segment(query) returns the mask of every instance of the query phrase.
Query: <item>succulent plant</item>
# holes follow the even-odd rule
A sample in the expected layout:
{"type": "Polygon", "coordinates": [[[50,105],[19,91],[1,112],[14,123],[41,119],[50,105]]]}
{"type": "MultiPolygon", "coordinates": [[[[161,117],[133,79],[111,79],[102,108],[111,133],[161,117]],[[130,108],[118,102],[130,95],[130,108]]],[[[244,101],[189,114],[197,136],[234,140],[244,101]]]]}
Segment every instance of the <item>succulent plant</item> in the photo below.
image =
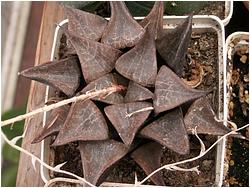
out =
{"type": "MultiPolygon", "coordinates": [[[[115,165],[123,156],[130,155],[142,168],[147,175],[161,165],[160,161],[164,146],[180,154],[189,154],[189,135],[196,125],[198,133],[205,134],[221,135],[226,133],[230,130],[214,120],[214,113],[206,96],[210,92],[193,89],[186,85],[181,78],[189,41],[191,36],[192,28],[192,15],[188,17],[173,30],[163,30],[163,2],[156,2],[150,13],[142,21],[136,22],[123,2],[111,1],[111,17],[109,21],[93,14],[71,8],[65,7],[66,14],[69,19],[68,28],[63,30],[70,45],[74,48],[76,54],[56,62],[52,62],[31,68],[22,72],[21,75],[42,82],[64,93],[69,97],[94,90],[100,90],[112,85],[122,85],[127,88],[127,92],[113,93],[107,96],[101,96],[88,100],[76,102],[68,106],[53,110],[46,125],[40,133],[35,136],[33,143],[39,142],[48,135],[57,134],[56,138],[52,146],[64,145],[70,142],[78,141],[83,167],[84,176],[86,180],[95,185],[99,185],[104,181],[109,169],[115,165]],[[188,102],[194,102],[183,118],[182,106],[188,102]],[[166,61],[162,63],[157,59],[157,52],[166,61]],[[118,132],[119,138],[111,131],[110,126],[118,132]],[[137,138],[148,140],[145,142],[137,142],[137,138]],[[83,78],[85,83],[78,80],[83,78]]],[[[156,185],[165,185],[160,172],[150,178],[156,185]]]]}

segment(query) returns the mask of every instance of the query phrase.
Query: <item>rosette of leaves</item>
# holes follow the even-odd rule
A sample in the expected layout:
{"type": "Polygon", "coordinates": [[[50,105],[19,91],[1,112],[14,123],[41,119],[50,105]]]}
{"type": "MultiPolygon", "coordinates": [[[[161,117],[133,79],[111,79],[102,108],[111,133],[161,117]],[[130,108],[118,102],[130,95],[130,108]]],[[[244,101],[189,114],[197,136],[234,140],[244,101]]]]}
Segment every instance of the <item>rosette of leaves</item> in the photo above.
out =
{"type": "MultiPolygon", "coordinates": [[[[63,94],[61,100],[72,96],[106,88],[113,85],[122,85],[128,89],[124,92],[117,92],[109,95],[95,97],[90,100],[78,101],[69,106],[61,107],[52,111],[46,126],[35,137],[33,143],[38,142],[50,135],[57,135],[52,144],[55,147],[73,142],[78,142],[81,156],[84,178],[94,185],[100,185],[105,179],[109,171],[121,159],[129,154],[143,170],[148,174],[161,166],[161,159],[163,146],[180,154],[188,154],[190,149],[188,134],[192,134],[192,130],[196,127],[199,134],[223,135],[229,131],[223,124],[215,121],[210,102],[206,96],[210,92],[193,89],[186,85],[181,78],[185,61],[185,57],[192,30],[192,16],[188,16],[173,30],[163,30],[163,2],[156,2],[148,15],[141,21],[134,20],[124,2],[110,1],[111,16],[109,21],[97,15],[68,7],[64,9],[69,20],[67,28],[63,30],[67,38],[68,47],[72,49],[75,54],[68,54],[66,58],[53,62],[49,62],[23,71],[21,75],[49,85],[63,94]],[[195,101],[190,107],[185,115],[182,110],[183,105],[195,101]],[[161,62],[158,57],[157,52],[161,57],[161,62]]],[[[164,185],[164,181],[160,172],[150,178],[157,185],[164,185]]]]}

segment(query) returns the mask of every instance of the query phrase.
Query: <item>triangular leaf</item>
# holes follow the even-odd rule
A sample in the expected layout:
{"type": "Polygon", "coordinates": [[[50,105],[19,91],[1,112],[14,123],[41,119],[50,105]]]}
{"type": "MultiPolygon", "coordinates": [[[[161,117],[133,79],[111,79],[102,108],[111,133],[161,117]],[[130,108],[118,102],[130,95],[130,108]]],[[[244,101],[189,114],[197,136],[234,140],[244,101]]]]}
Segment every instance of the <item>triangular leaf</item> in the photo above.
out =
{"type": "Polygon", "coordinates": [[[126,6],[124,2],[120,1],[110,1],[111,9],[111,17],[107,27],[106,28],[103,34],[102,39],[101,41],[105,44],[111,45],[115,48],[120,49],[135,46],[143,36],[145,32],[145,30],[134,20],[126,6]]]}
{"type": "Polygon", "coordinates": [[[171,111],[170,111],[150,124],[148,125],[140,131],[140,134],[145,137],[148,138],[155,140],[157,142],[180,154],[188,154],[189,152],[189,140],[185,127],[183,119],[183,116],[181,108],[177,108],[171,111]]]}
{"type": "Polygon", "coordinates": [[[144,101],[142,100],[152,99],[153,97],[153,93],[151,91],[144,87],[132,81],[130,81],[127,90],[126,94],[124,98],[124,101],[127,102],[144,101]]]}
{"type": "Polygon", "coordinates": [[[130,146],[135,136],[137,131],[149,115],[152,109],[150,110],[145,111],[136,113],[130,116],[129,115],[129,114],[148,107],[152,107],[152,104],[147,102],[135,102],[131,103],[128,103],[112,105],[105,108],[104,110],[107,116],[112,123],[116,129],[119,135],[123,141],[127,146],[130,146]]]}
{"type": "Polygon", "coordinates": [[[122,52],[107,45],[85,38],[74,35],[72,32],[66,31],[65,32],[70,41],[74,47],[80,60],[82,71],[86,82],[88,83],[99,78],[100,77],[112,71],[112,70],[115,66],[115,63],[118,58],[122,53],[122,52]]]}
{"type": "Polygon", "coordinates": [[[105,176],[106,171],[125,155],[127,154],[128,150],[129,149],[125,147],[125,145],[121,143],[114,140],[108,140],[104,141],[84,142],[80,142],[79,148],[81,156],[85,180],[97,186],[102,183],[103,179],[105,176]]]}
{"type": "MultiPolygon", "coordinates": [[[[148,175],[161,166],[161,159],[163,152],[163,147],[159,144],[155,142],[151,142],[146,144],[145,144],[140,147],[134,151],[131,155],[131,156],[136,162],[146,173],[148,175]]],[[[149,178],[157,185],[160,186],[164,186],[165,184],[161,172],[159,172],[149,178]]]]}
{"type": "Polygon", "coordinates": [[[97,41],[100,39],[107,24],[107,20],[95,14],[91,14],[91,13],[72,8],[68,6],[65,6],[66,17],[69,19],[68,26],[68,30],[81,37],[84,37],[92,40],[97,41]]]}
{"type": "Polygon", "coordinates": [[[138,83],[144,86],[148,86],[150,87],[154,85],[157,73],[157,65],[156,54],[155,41],[152,35],[147,31],[144,36],[142,40],[132,49],[120,57],[117,61],[115,67],[118,72],[125,77],[138,83]]]}
{"type": "Polygon", "coordinates": [[[69,105],[65,105],[51,111],[51,113],[48,119],[46,124],[38,134],[37,134],[32,142],[32,144],[40,142],[45,138],[53,134],[54,134],[58,133],[63,126],[67,116],[69,112],[70,107],[69,105]]]}
{"type": "Polygon", "coordinates": [[[156,80],[155,87],[155,93],[154,104],[155,112],[158,113],[168,110],[172,109],[186,102],[197,99],[207,94],[207,92],[193,89],[186,85],[185,84],[178,76],[167,67],[166,66],[162,66],[158,73],[156,80]]]}
{"type": "MultiPolygon", "coordinates": [[[[101,90],[118,84],[118,79],[119,79],[117,74],[115,74],[109,73],[111,74],[107,74],[94,81],[90,82],[81,92],[82,93],[86,93],[88,92],[101,90]]],[[[120,93],[116,92],[115,93],[111,93],[110,95],[101,96],[92,98],[94,100],[101,101],[109,104],[113,104],[122,103],[123,101],[123,97],[120,93]]]]}
{"type": "Polygon", "coordinates": [[[192,133],[196,126],[196,131],[199,135],[200,134],[223,135],[228,133],[229,131],[230,133],[230,129],[225,126],[224,126],[223,122],[219,122],[215,120],[215,114],[207,97],[203,97],[195,101],[190,107],[184,118],[185,125],[188,132],[188,133],[192,133]]]}
{"type": "Polygon", "coordinates": [[[186,18],[184,22],[178,25],[175,29],[171,30],[165,30],[163,36],[156,40],[157,51],[158,51],[161,56],[166,62],[169,67],[179,76],[181,77],[183,72],[184,65],[185,59],[185,55],[186,55],[190,39],[191,39],[192,27],[192,16],[190,16],[186,18]]]}
{"type": "Polygon", "coordinates": [[[46,84],[59,90],[66,94],[68,96],[73,96],[78,88],[80,84],[80,80],[82,76],[80,68],[78,64],[79,60],[76,56],[71,56],[71,57],[57,61],[44,63],[44,64],[29,68],[19,73],[23,76],[42,83],[46,84]]]}
{"type": "Polygon", "coordinates": [[[82,140],[82,141],[97,140],[103,140],[108,139],[108,128],[105,119],[100,111],[94,103],[90,100],[86,100],[84,101],[79,101],[73,104],[72,105],[69,113],[63,127],[60,131],[55,141],[52,145],[55,146],[62,145],[66,144],[70,142],[82,140]]]}
{"type": "Polygon", "coordinates": [[[163,23],[164,7],[164,3],[161,1],[156,1],[153,7],[150,12],[140,23],[141,26],[145,28],[147,25],[147,27],[149,31],[154,37],[156,39],[161,35],[163,28],[163,23]]]}

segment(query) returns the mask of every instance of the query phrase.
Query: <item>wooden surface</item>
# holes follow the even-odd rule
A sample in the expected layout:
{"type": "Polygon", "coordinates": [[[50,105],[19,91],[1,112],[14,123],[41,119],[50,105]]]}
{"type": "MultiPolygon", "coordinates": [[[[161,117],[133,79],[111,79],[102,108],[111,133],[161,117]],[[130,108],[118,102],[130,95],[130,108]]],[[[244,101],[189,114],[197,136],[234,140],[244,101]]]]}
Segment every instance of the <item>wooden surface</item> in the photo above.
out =
{"type": "MultiPolygon", "coordinates": [[[[43,14],[38,42],[36,53],[36,57],[34,65],[38,65],[49,61],[50,57],[55,28],[57,23],[64,19],[64,14],[62,9],[57,2],[45,2],[43,10],[43,14]]],[[[36,170],[33,168],[30,157],[22,153],[21,152],[20,157],[18,171],[16,182],[16,186],[25,186],[34,187],[43,186],[44,184],[40,176],[40,167],[39,163],[36,163],[36,170]]],[[[42,123],[43,114],[39,114],[29,119],[26,119],[25,126],[28,126],[28,130],[22,143],[22,147],[40,158],[40,144],[31,144],[31,142],[42,123]]],[[[45,86],[36,82],[32,82],[30,90],[29,100],[28,102],[27,111],[31,111],[44,105],[45,86]]]]}

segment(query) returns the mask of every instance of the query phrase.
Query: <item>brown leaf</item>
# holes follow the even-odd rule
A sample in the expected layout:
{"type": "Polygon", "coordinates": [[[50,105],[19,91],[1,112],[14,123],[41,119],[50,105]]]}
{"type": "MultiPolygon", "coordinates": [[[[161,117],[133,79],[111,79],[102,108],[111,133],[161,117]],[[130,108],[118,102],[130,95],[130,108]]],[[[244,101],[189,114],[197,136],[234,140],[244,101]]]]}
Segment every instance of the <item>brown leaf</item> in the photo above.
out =
{"type": "Polygon", "coordinates": [[[125,77],[138,83],[144,86],[148,86],[150,87],[154,85],[157,73],[157,68],[156,51],[154,38],[147,30],[142,40],[132,49],[120,57],[117,61],[115,67],[118,72],[125,77]]]}
{"type": "Polygon", "coordinates": [[[62,60],[44,63],[44,64],[29,68],[19,73],[23,76],[36,81],[46,84],[59,90],[66,94],[68,96],[73,96],[78,88],[80,84],[80,80],[82,77],[81,71],[78,64],[79,60],[76,56],[72,56],[70,57],[62,60]]]}
{"type": "Polygon", "coordinates": [[[125,145],[121,143],[114,140],[108,140],[104,141],[82,142],[80,142],[79,148],[81,156],[84,175],[85,180],[86,180],[94,185],[98,185],[97,186],[101,184],[106,175],[107,170],[111,168],[114,164],[127,154],[128,150],[129,149],[125,147],[125,145]]]}
{"type": "Polygon", "coordinates": [[[149,107],[152,107],[152,104],[147,102],[134,102],[132,103],[127,103],[112,105],[105,108],[104,110],[107,116],[116,129],[119,135],[123,141],[127,146],[130,146],[135,136],[137,131],[141,126],[150,114],[151,110],[136,113],[130,116],[129,115],[129,114],[141,109],[149,107]]]}
{"type": "Polygon", "coordinates": [[[107,21],[103,18],[97,15],[93,14],[77,9],[72,8],[68,6],[65,6],[66,17],[69,19],[68,26],[68,30],[81,37],[84,37],[95,41],[99,41],[101,38],[104,30],[107,25],[107,21]]]}
{"type": "Polygon", "coordinates": [[[130,81],[127,90],[124,100],[126,102],[131,102],[147,100],[148,99],[152,99],[153,97],[153,93],[151,91],[144,87],[132,81],[130,81]]]}
{"type": "Polygon", "coordinates": [[[69,112],[70,107],[69,105],[65,105],[51,111],[51,114],[50,114],[46,124],[36,135],[32,142],[32,144],[40,142],[47,137],[54,134],[57,134],[63,126],[67,116],[69,112]]]}
{"type": "Polygon", "coordinates": [[[152,9],[148,15],[140,22],[140,25],[145,28],[146,27],[147,27],[149,31],[154,37],[156,40],[162,33],[163,27],[163,23],[164,7],[164,3],[161,1],[156,1],[152,9]]]}
{"type": "Polygon", "coordinates": [[[222,135],[227,134],[231,130],[225,126],[224,126],[223,122],[217,122],[215,119],[215,114],[212,108],[210,103],[207,98],[206,96],[195,101],[190,107],[184,119],[185,125],[188,132],[188,133],[192,133],[192,129],[193,131],[197,125],[196,130],[198,134],[205,134],[218,135],[222,135]]]}
{"type": "Polygon", "coordinates": [[[124,2],[120,1],[110,1],[111,9],[111,17],[107,27],[106,28],[103,34],[101,41],[105,44],[111,45],[115,48],[120,49],[135,46],[143,36],[145,32],[145,30],[134,20],[124,2]]]}
{"type": "Polygon", "coordinates": [[[167,67],[166,66],[162,66],[158,73],[156,80],[155,87],[155,97],[153,101],[154,105],[155,112],[158,113],[172,109],[186,102],[194,100],[203,96],[207,94],[208,92],[193,89],[188,86],[173,72],[167,67]]]}
{"type": "Polygon", "coordinates": [[[55,141],[52,145],[53,146],[57,146],[67,144],[67,143],[82,140],[82,141],[97,140],[104,140],[108,139],[108,128],[105,119],[100,111],[94,103],[90,100],[85,100],[83,101],[79,101],[73,104],[72,104],[71,108],[63,127],[60,131],[55,141]]]}
{"type": "Polygon", "coordinates": [[[80,60],[82,71],[86,82],[88,83],[99,78],[100,77],[112,71],[115,66],[115,63],[118,58],[122,53],[122,52],[107,45],[92,40],[86,39],[88,38],[79,37],[68,31],[65,31],[66,34],[70,41],[74,47],[80,60]]]}
{"type": "MultiPolygon", "coordinates": [[[[147,175],[148,175],[160,167],[161,167],[161,159],[163,152],[163,147],[159,144],[155,142],[152,142],[145,144],[134,151],[131,155],[131,156],[136,163],[144,170],[147,175]]],[[[160,186],[164,186],[165,184],[163,179],[162,172],[159,172],[149,178],[157,185],[160,186]]]]}
{"type": "MultiPolygon", "coordinates": [[[[91,82],[80,92],[83,93],[100,90],[110,87],[114,85],[118,85],[118,80],[119,78],[117,74],[114,74],[111,73],[107,74],[94,81],[91,82]]],[[[120,93],[116,92],[109,95],[96,97],[95,97],[91,99],[111,104],[123,103],[123,97],[120,93]]]]}
{"type": "Polygon", "coordinates": [[[163,36],[156,40],[156,44],[157,50],[161,56],[166,62],[169,67],[179,76],[181,77],[182,76],[185,60],[185,55],[186,55],[190,39],[191,39],[192,27],[192,15],[185,19],[183,23],[179,24],[175,29],[171,30],[165,30],[163,36]]]}
{"type": "Polygon", "coordinates": [[[140,133],[143,136],[147,138],[152,139],[159,143],[180,154],[188,154],[189,152],[189,140],[185,127],[183,119],[183,116],[181,108],[177,108],[168,112],[163,116],[159,118],[141,130],[140,133]]]}

